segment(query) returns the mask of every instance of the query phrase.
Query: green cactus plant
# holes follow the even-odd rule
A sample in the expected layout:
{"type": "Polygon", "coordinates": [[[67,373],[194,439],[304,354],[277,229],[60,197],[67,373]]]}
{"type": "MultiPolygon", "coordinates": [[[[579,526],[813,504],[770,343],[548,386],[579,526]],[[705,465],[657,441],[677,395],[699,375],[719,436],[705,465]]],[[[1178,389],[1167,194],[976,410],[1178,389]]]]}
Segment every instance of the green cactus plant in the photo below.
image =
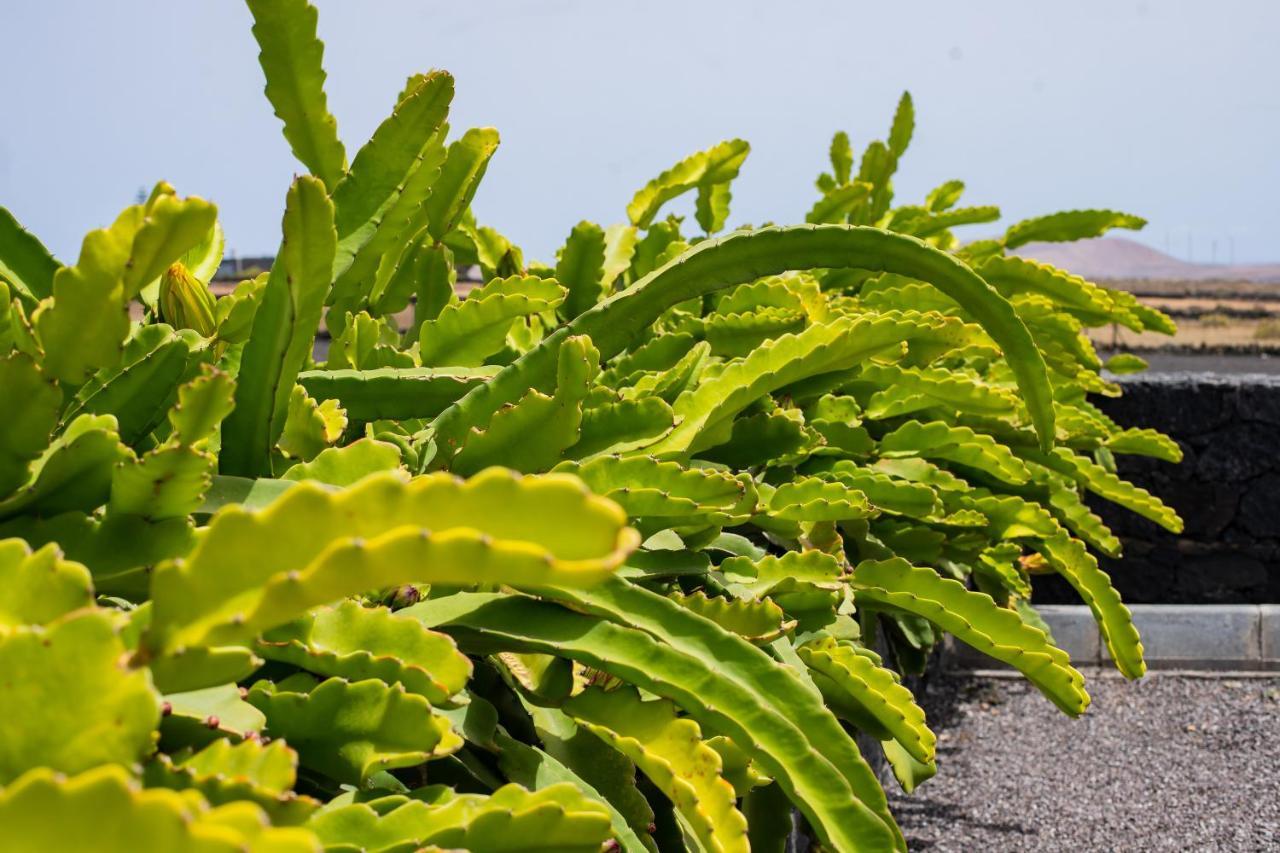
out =
{"type": "Polygon", "coordinates": [[[1034,613],[1029,573],[1058,572],[1092,609],[1117,667],[1130,678],[1144,674],[1141,639],[1092,550],[1115,558],[1121,545],[1083,498],[1107,499],[1176,531],[1182,522],[1161,500],[1115,475],[1115,453],[1179,461],[1178,446],[1159,433],[1116,425],[1087,396],[1117,394],[1082,329],[1114,323],[1168,334],[1172,321],[1128,295],[1007,252],[1031,240],[1072,240],[1143,222],[1112,211],[1076,211],[1015,223],[1001,238],[962,244],[953,229],[999,218],[994,206],[957,207],[965,185],[949,180],[918,205],[894,206],[892,178],[914,132],[914,103],[904,96],[887,137],[856,158],[846,133],[836,134],[805,225],[724,231],[749,145],[732,139],[681,160],[638,191],[618,225],[576,224],[553,264],[527,263],[518,245],[476,221],[470,203],[499,142],[492,128],[448,138],[453,79],[441,71],[411,77],[388,118],[349,162],[326,102],[316,10],[305,0],[248,0],[270,101],[303,168],[286,195],[281,249],[270,272],[215,300],[204,286],[223,253],[215,206],[165,185],[87,239],[75,265],[64,265],[0,208],[0,398],[12,415],[0,429],[0,798],[0,848],[533,851],[782,849],[795,807],[825,850],[904,850],[905,843],[860,743],[876,745],[908,792],[935,774],[936,736],[904,681],[945,633],[1020,671],[1062,711],[1076,716],[1089,705],[1083,679],[1034,613]],[[662,209],[685,193],[694,195],[698,235],[662,209]],[[477,266],[487,281],[460,298],[455,267],[477,266]],[[327,331],[332,346],[320,361],[314,342],[327,331]]]}

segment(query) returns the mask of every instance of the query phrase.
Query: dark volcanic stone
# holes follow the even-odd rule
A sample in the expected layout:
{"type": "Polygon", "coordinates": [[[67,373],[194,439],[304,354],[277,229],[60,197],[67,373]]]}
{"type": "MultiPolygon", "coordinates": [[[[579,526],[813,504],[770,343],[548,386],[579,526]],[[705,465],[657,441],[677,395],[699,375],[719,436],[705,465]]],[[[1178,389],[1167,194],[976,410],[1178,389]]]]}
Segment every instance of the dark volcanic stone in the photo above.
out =
{"type": "Polygon", "coordinates": [[[1280,540],[1280,474],[1270,473],[1259,478],[1251,484],[1240,502],[1237,518],[1242,528],[1256,538],[1280,540]]]}
{"type": "MultiPolygon", "coordinates": [[[[1176,535],[1124,509],[1090,497],[1089,504],[1125,543],[1125,558],[1101,561],[1125,599],[1137,603],[1247,603],[1280,601],[1280,376],[1252,374],[1167,373],[1121,379],[1124,397],[1096,401],[1100,407],[1124,426],[1152,427],[1172,436],[1184,450],[1184,461],[1178,465],[1141,457],[1118,457],[1118,472],[1177,510],[1184,520],[1184,532],[1176,535]]],[[[1038,601],[1066,604],[1078,601],[1073,591],[1056,579],[1037,579],[1034,584],[1038,601]]]]}

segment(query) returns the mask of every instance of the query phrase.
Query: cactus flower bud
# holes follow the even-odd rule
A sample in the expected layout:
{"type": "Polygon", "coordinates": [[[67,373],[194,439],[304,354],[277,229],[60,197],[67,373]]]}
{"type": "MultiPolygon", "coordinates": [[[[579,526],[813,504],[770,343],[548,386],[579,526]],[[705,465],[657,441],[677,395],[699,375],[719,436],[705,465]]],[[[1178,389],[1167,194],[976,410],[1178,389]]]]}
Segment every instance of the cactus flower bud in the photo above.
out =
{"type": "Polygon", "coordinates": [[[193,276],[181,262],[175,262],[166,270],[161,279],[159,295],[159,304],[163,319],[176,329],[189,328],[206,337],[212,336],[216,330],[215,312],[215,298],[208,288],[193,276]]]}

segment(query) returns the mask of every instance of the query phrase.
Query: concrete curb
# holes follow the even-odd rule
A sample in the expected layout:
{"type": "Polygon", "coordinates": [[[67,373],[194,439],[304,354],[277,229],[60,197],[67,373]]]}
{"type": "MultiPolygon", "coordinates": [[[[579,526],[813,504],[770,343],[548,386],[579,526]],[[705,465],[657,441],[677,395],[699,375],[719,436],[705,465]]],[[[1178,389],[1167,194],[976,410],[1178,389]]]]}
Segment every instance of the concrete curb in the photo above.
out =
{"type": "MultiPolygon", "coordinates": [[[[1141,634],[1148,668],[1154,670],[1229,671],[1280,671],[1280,604],[1250,604],[1246,605],[1130,605],[1134,621],[1141,634]]],[[[1082,605],[1047,605],[1036,608],[1050,628],[1059,646],[1067,651],[1075,666],[1097,666],[1109,663],[1110,659],[1089,608],[1082,605]]],[[[998,662],[949,637],[950,647],[944,658],[944,667],[957,670],[983,670],[999,666],[998,662]]]]}

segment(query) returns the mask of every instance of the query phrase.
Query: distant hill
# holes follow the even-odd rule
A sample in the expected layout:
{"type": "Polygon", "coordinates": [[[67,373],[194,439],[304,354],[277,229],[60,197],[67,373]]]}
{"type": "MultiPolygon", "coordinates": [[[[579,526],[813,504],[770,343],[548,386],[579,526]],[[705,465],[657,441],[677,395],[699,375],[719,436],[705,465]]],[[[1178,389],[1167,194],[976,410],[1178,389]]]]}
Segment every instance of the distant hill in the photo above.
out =
{"type": "Polygon", "coordinates": [[[1039,260],[1091,279],[1157,279],[1191,281],[1222,280],[1258,282],[1280,282],[1280,264],[1227,265],[1223,264],[1200,264],[1183,261],[1132,240],[1116,237],[1109,237],[1068,243],[1031,243],[1017,249],[1014,254],[1039,260]]]}

